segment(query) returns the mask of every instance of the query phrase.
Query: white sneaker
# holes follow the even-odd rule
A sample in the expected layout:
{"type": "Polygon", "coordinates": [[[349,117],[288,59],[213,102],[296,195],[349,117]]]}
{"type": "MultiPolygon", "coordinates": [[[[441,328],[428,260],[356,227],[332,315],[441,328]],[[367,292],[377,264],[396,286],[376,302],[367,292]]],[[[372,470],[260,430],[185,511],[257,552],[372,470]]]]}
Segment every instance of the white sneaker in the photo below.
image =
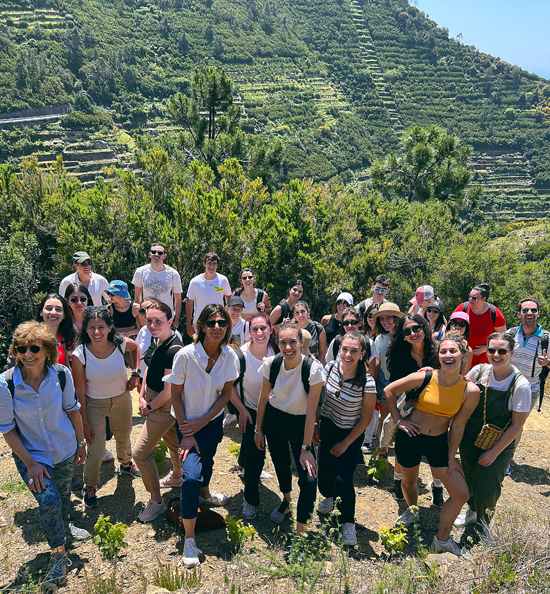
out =
{"type": "Polygon", "coordinates": [[[465,511],[458,515],[454,523],[454,526],[459,527],[463,527],[469,524],[477,522],[477,513],[467,508],[465,511]]]}
{"type": "Polygon", "coordinates": [[[419,514],[418,509],[412,510],[408,507],[403,514],[397,518],[396,525],[402,523],[406,529],[413,523],[419,521],[419,514]]]}
{"type": "Polygon", "coordinates": [[[166,505],[164,499],[160,504],[151,499],[149,501],[144,509],[138,516],[139,521],[144,522],[151,522],[166,511],[166,505]]]}
{"type": "Polygon", "coordinates": [[[254,506],[250,504],[245,500],[243,500],[243,517],[248,520],[254,519],[256,516],[256,511],[255,506],[254,506]]]}
{"type": "Polygon", "coordinates": [[[105,449],[105,453],[101,461],[106,463],[114,461],[114,457],[112,453],[107,449],[105,449]]]}
{"type": "Polygon", "coordinates": [[[228,501],[228,497],[220,493],[210,490],[210,495],[207,499],[199,496],[199,500],[200,504],[205,505],[210,505],[220,507],[225,505],[228,501]]]}
{"type": "Polygon", "coordinates": [[[228,413],[225,418],[223,422],[223,427],[228,427],[237,422],[237,415],[229,413],[228,413]]]}
{"type": "Polygon", "coordinates": [[[194,538],[189,538],[185,539],[184,546],[184,550],[182,558],[182,564],[186,567],[192,567],[200,564],[199,555],[203,552],[197,548],[194,538]]]}
{"type": "Polygon", "coordinates": [[[463,556],[467,554],[467,552],[460,548],[458,544],[451,537],[446,541],[440,541],[435,535],[432,541],[431,547],[435,552],[440,553],[448,552],[453,554],[459,557],[463,556]]]}
{"type": "Polygon", "coordinates": [[[346,546],[353,546],[357,545],[356,529],[354,523],[344,523],[342,527],[342,544],[346,546]]]}
{"type": "Polygon", "coordinates": [[[262,470],[260,477],[260,479],[267,480],[273,479],[274,477],[273,475],[262,470]]]}
{"type": "Polygon", "coordinates": [[[334,502],[332,497],[330,497],[323,500],[319,503],[317,507],[317,511],[322,514],[327,515],[331,513],[333,509],[334,505],[334,502]]]}

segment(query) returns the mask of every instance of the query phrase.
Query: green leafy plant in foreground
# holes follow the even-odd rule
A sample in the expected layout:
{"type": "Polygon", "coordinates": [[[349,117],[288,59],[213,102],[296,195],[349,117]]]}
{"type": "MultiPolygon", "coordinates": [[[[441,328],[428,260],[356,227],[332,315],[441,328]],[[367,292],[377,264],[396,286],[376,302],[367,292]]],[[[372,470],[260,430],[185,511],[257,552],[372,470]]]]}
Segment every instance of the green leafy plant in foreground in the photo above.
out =
{"type": "Polygon", "coordinates": [[[256,533],[255,527],[243,524],[243,519],[236,520],[233,516],[228,516],[226,519],[230,541],[235,545],[241,546],[247,539],[253,540],[256,533]]]}
{"type": "MultiPolygon", "coordinates": [[[[172,592],[183,589],[192,590],[200,586],[202,579],[201,571],[194,568],[190,571],[185,570],[181,571],[176,567],[172,567],[169,563],[164,563],[157,559],[158,563],[158,567],[154,571],[153,576],[150,582],[151,584],[160,588],[164,588],[172,592]]],[[[148,583],[146,579],[145,589],[148,583]]]]}
{"type": "Polygon", "coordinates": [[[406,529],[403,525],[399,525],[390,529],[384,526],[381,530],[381,540],[382,544],[388,553],[391,555],[395,552],[399,552],[403,551],[405,544],[409,544],[406,535],[406,529]]]}
{"type": "Polygon", "coordinates": [[[378,481],[385,477],[389,468],[389,461],[383,457],[379,458],[380,450],[378,447],[372,454],[367,466],[366,467],[366,477],[369,484],[374,479],[378,481]]]}
{"type": "Polygon", "coordinates": [[[127,525],[120,522],[114,525],[110,523],[110,516],[105,516],[101,513],[94,527],[94,542],[98,545],[104,556],[111,559],[116,558],[121,548],[129,546],[124,539],[127,531],[127,525]]]}
{"type": "Polygon", "coordinates": [[[228,447],[228,451],[233,454],[236,458],[238,460],[240,454],[241,446],[240,444],[234,443],[230,443],[228,447]]]}
{"type": "Polygon", "coordinates": [[[163,468],[167,465],[166,457],[167,451],[168,453],[168,448],[162,438],[155,448],[153,452],[154,461],[156,465],[159,470],[163,468]]]}

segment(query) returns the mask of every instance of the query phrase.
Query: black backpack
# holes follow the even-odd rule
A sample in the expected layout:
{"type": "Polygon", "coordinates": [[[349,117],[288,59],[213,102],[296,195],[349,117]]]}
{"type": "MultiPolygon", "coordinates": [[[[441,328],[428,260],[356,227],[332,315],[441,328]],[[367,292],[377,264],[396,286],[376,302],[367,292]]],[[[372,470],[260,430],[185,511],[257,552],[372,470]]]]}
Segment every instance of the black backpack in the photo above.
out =
{"type": "MultiPolygon", "coordinates": [[[[309,377],[311,368],[314,358],[311,356],[305,356],[302,363],[301,378],[304,389],[307,394],[309,394],[310,388],[309,377]]],[[[269,381],[273,389],[280,371],[283,360],[283,356],[280,352],[274,358],[271,364],[269,377],[269,381]]]]}
{"type": "MultiPolygon", "coordinates": [[[[492,304],[488,304],[490,305],[491,317],[493,325],[495,324],[496,318],[496,307],[492,304]]],[[[468,308],[469,304],[468,302],[464,302],[462,306],[462,312],[467,313],[468,308]]]]}
{"type": "MultiPolygon", "coordinates": [[[[16,367],[12,367],[5,372],[5,378],[8,389],[13,399],[14,397],[15,388],[14,384],[13,375],[16,367]]],[[[66,385],[66,369],[63,365],[59,364],[54,364],[53,366],[57,372],[62,393],[66,385]]]]}

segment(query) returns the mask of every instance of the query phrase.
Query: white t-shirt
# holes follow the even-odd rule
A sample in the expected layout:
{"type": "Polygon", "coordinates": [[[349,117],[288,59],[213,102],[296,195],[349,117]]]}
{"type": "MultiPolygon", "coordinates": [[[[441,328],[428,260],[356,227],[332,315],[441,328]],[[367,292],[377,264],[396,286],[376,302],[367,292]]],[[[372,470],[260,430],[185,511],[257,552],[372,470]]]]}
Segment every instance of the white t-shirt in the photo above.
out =
{"type": "MultiPolygon", "coordinates": [[[[87,288],[91,296],[95,306],[101,306],[102,302],[101,298],[104,291],[108,289],[109,282],[102,276],[93,272],[92,273],[91,279],[87,288]]],[[[60,282],[59,293],[63,298],[65,295],[65,291],[69,284],[76,282],[81,282],[78,276],[78,270],[75,273],[67,276],[60,282]]]]}
{"type": "Polygon", "coordinates": [[[97,399],[112,398],[125,392],[128,379],[123,354],[125,350],[126,341],[124,340],[119,348],[115,346],[114,351],[105,359],[97,359],[85,345],[79,345],[73,353],[73,357],[75,357],[85,366],[86,388],[86,396],[97,399]],[[84,348],[86,348],[86,360],[84,357],[84,348]]]}
{"type": "MultiPolygon", "coordinates": [[[[146,350],[150,345],[152,337],[149,330],[148,330],[147,326],[143,326],[139,331],[137,337],[135,339],[139,347],[140,357],[140,364],[141,376],[143,379],[147,366],[143,358],[146,350]]],[[[181,334],[176,329],[175,333],[178,338],[182,340],[181,334]]]]}
{"type": "Polygon", "coordinates": [[[224,296],[231,297],[231,291],[228,279],[223,275],[216,273],[215,278],[210,280],[206,279],[203,274],[194,277],[190,282],[187,293],[187,299],[193,300],[194,304],[193,325],[196,330],[196,323],[205,306],[209,304],[217,304],[224,305],[224,296]]]}
{"type": "Polygon", "coordinates": [[[245,324],[243,319],[239,318],[235,325],[231,329],[231,334],[230,345],[234,348],[240,348],[245,342],[245,324]]]}
{"type": "MultiPolygon", "coordinates": [[[[511,366],[516,371],[503,380],[497,381],[494,376],[492,366],[488,366],[490,370],[490,377],[488,387],[501,391],[506,392],[509,388],[515,373],[520,374],[515,383],[514,391],[509,400],[508,410],[523,413],[529,413],[531,410],[532,401],[530,385],[528,381],[518,370],[515,366],[511,366]]],[[[482,376],[478,378],[480,371],[481,365],[477,365],[470,370],[466,377],[475,383],[479,383],[485,386],[487,377],[487,370],[484,370],[482,376]]]]}
{"type": "MultiPolygon", "coordinates": [[[[261,366],[267,358],[266,356],[261,360],[255,357],[249,350],[249,342],[240,347],[240,351],[245,355],[246,366],[242,385],[244,397],[244,404],[249,408],[257,411],[257,405],[263,382],[263,376],[259,371],[261,366]]],[[[268,357],[274,356],[274,352],[271,347],[268,347],[268,357]]],[[[235,387],[240,398],[240,386],[235,387]]]]}
{"type": "MultiPolygon", "coordinates": [[[[339,335],[333,339],[330,344],[326,356],[326,363],[329,363],[334,360],[340,360],[339,350],[335,358],[333,354],[335,342],[340,335],[339,335]]],[[[373,359],[378,358],[377,348],[374,342],[368,337],[365,339],[370,342],[371,355],[368,361],[369,364],[373,359]]]]}
{"type": "Polygon", "coordinates": [[[390,375],[387,368],[387,360],[386,356],[387,350],[391,342],[391,335],[388,331],[388,333],[380,334],[375,338],[375,344],[380,362],[380,368],[384,375],[386,380],[389,380],[390,375]]]}
{"type": "Polygon", "coordinates": [[[156,298],[170,307],[174,314],[174,309],[173,294],[182,294],[181,278],[178,272],[170,266],[166,265],[163,271],[156,271],[152,269],[150,263],[137,269],[131,282],[136,287],[142,288],[142,300],[148,297],[156,298]]]}
{"type": "MultiPolygon", "coordinates": [[[[294,415],[305,415],[307,411],[307,407],[308,395],[304,388],[301,377],[301,372],[304,356],[302,355],[302,360],[296,368],[287,370],[283,361],[269,400],[270,404],[281,411],[294,415]]],[[[311,366],[309,379],[310,387],[325,382],[325,373],[322,364],[314,359],[311,366]]],[[[260,367],[259,372],[263,377],[269,379],[271,364],[275,357],[268,357],[260,367]]]]}
{"type": "MultiPolygon", "coordinates": [[[[209,373],[205,372],[208,362],[208,356],[200,342],[180,349],[175,356],[173,361],[172,374],[162,379],[176,385],[184,385],[181,398],[187,420],[192,420],[204,416],[212,407],[219,396],[226,382],[234,382],[239,375],[239,365],[238,358],[233,349],[227,346],[222,347],[222,351],[209,373]]],[[[223,415],[223,408],[216,417],[223,415]]],[[[172,408],[173,417],[175,415],[172,408]]]]}

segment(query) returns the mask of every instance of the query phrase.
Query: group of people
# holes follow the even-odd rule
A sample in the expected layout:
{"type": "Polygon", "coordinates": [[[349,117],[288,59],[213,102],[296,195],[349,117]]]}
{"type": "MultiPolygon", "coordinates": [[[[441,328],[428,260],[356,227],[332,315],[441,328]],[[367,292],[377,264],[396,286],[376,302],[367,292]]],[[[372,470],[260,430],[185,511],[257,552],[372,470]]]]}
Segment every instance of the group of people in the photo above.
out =
{"type": "Polygon", "coordinates": [[[537,323],[541,310],[537,299],[529,296],[517,303],[518,326],[508,330],[500,310],[488,302],[489,286],[478,284],[448,318],[431,285],[418,288],[407,314],[389,300],[391,279],[380,274],[372,284],[372,295],[356,306],[350,292],[339,293],[333,312],[318,322],[311,319],[304,281],[292,281],[287,296],[272,309],[267,293],[255,287],[255,274],[247,267],[240,274],[240,287],[232,293],[227,278],[216,271],[220,260],[214,252],[205,255],[205,272],[190,280],[185,307],[186,331],[193,341],[186,346],[177,329],[182,307],[180,274],[164,263],[166,249],[156,242],[149,251],[151,263],[138,269],[133,278],[135,301],[123,280],[109,281],[91,271],[92,259],[82,250],[72,256],[76,272],[63,280],[58,292],[46,295],[34,320],[18,326],[10,350],[11,366],[0,378],[0,429],[13,452],[16,467],[38,502],[41,525],[55,556],[44,586],[54,589],[66,581],[65,538],[82,539],[90,534],[68,522],[74,465],[83,465],[83,504],[97,507],[101,464],[115,458],[105,447],[108,436],[114,435],[120,473],[131,478],[141,477],[150,498],[137,518],[148,523],[166,512],[162,489],[181,488],[181,515],[185,533],[182,563],[189,567],[200,563],[194,530],[200,505],[225,506],[227,497],[211,488],[214,460],[225,427],[236,421],[243,436],[239,462],[244,471],[243,518],[253,520],[260,504],[259,483],[268,449],[274,466],[282,499],[269,518],[281,524],[292,509],[292,455],[298,474],[296,533],[303,532],[315,508],[318,488],[323,498],[316,507],[320,514],[330,514],[337,506],[343,545],[356,545],[354,470],[378,435],[381,457],[386,457],[395,432],[394,496],[408,505],[397,521],[408,527],[417,520],[418,474],[423,455],[432,469],[432,504],[441,507],[440,527],[431,548],[460,555],[464,553],[450,535],[452,526],[476,523],[480,532],[490,520],[524,424],[537,399],[548,368],[548,333],[537,323]],[[153,452],[162,438],[173,462],[169,474],[160,479],[153,452]],[[133,389],[139,391],[139,411],[144,420],[138,439],[131,447],[133,389]],[[443,485],[450,496],[444,501],[443,485]]]}

